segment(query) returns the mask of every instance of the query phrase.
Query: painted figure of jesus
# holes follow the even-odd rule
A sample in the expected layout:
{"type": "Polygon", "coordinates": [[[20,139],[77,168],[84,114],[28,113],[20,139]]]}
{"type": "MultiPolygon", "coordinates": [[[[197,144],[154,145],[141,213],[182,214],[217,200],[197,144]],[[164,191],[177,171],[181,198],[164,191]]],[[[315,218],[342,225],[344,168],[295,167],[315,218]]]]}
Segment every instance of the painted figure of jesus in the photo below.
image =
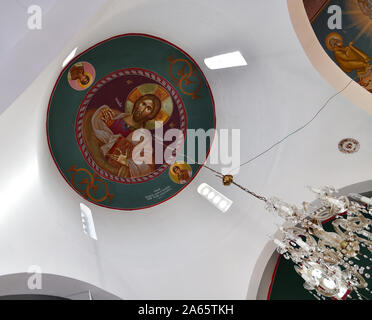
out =
{"type": "Polygon", "coordinates": [[[154,119],[161,109],[161,102],[155,95],[147,94],[139,98],[135,103],[130,113],[123,113],[106,105],[104,105],[97,109],[93,115],[91,121],[93,130],[96,136],[103,144],[100,148],[103,154],[109,163],[115,167],[118,167],[118,176],[125,177],[138,177],[146,175],[153,171],[154,165],[148,161],[139,165],[135,159],[141,158],[152,159],[153,155],[152,150],[152,138],[145,131],[140,141],[133,141],[133,133],[138,130],[146,131],[144,128],[147,121],[154,119]],[[134,152],[135,146],[139,143],[144,146],[143,150],[134,152]]]}

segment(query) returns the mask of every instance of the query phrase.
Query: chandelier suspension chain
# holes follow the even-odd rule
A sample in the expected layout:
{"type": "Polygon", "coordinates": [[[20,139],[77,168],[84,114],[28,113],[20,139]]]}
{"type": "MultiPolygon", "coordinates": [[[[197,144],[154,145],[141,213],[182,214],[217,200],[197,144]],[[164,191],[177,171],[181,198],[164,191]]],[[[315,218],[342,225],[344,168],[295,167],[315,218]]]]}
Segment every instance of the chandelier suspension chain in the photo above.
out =
{"type": "Polygon", "coordinates": [[[321,107],[312,118],[303,125],[287,135],[283,138],[262,152],[245,162],[239,166],[234,168],[229,171],[227,175],[224,175],[216,170],[206,165],[203,166],[216,174],[214,175],[223,179],[227,176],[232,180],[227,184],[223,184],[228,185],[233,184],[252,196],[266,203],[268,200],[266,197],[259,195],[252,191],[242,186],[234,181],[232,176],[229,173],[248,164],[267,153],[275,147],[283,142],[291,136],[299,132],[304,129],[314,121],[317,117],[333,99],[347,89],[354,80],[352,78],[344,88],[337,92],[327,99],[325,103],[321,107]]]}
{"type": "MultiPolygon", "coordinates": [[[[229,174],[236,169],[244,166],[248,164],[267,153],[275,147],[283,142],[291,136],[299,132],[304,129],[313,122],[329,103],[331,101],[337,96],[347,89],[354,80],[352,78],[344,88],[334,94],[329,98],[326,101],[316,113],[312,118],[303,125],[287,135],[283,138],[259,154],[250,159],[239,166],[234,168],[229,171],[227,175],[224,175],[220,172],[204,164],[204,167],[214,173],[217,178],[223,179],[224,185],[228,185],[233,184],[245,192],[249,194],[257,199],[266,203],[268,200],[266,197],[259,195],[243,186],[233,181],[233,176],[229,174]],[[224,178],[228,178],[226,184],[224,178]]],[[[183,156],[187,158],[195,163],[197,162],[186,155],[184,153],[183,156]]],[[[161,143],[167,148],[170,148],[164,145],[164,143],[159,141],[161,143]]]]}
{"type": "MultiPolygon", "coordinates": [[[[241,189],[247,193],[248,193],[259,200],[266,202],[267,202],[267,198],[263,196],[261,196],[250,190],[246,188],[232,180],[232,178],[231,177],[231,182],[229,183],[233,184],[241,189]]],[[[206,165],[203,166],[216,174],[214,175],[216,176],[223,179],[224,177],[225,176],[221,173],[211,168],[206,165]]]]}
{"type": "MultiPolygon", "coordinates": [[[[261,196],[252,191],[251,191],[239,184],[234,181],[233,182],[233,177],[230,175],[224,175],[218,171],[204,164],[204,167],[213,172],[215,176],[221,179],[223,179],[226,177],[230,178],[228,183],[223,182],[226,186],[227,185],[233,184],[241,189],[247,193],[251,195],[259,200],[266,202],[268,201],[266,197],[261,196]]],[[[166,149],[171,148],[168,146],[164,145],[164,143],[158,139],[156,137],[155,139],[163,145],[166,149]]],[[[181,154],[185,157],[195,163],[195,161],[188,156],[184,154],[181,154]]]]}
{"type": "Polygon", "coordinates": [[[244,187],[240,185],[233,181],[232,184],[236,185],[238,187],[244,191],[248,193],[259,200],[265,202],[265,203],[269,200],[266,197],[262,196],[259,195],[252,191],[251,191],[244,187]]]}

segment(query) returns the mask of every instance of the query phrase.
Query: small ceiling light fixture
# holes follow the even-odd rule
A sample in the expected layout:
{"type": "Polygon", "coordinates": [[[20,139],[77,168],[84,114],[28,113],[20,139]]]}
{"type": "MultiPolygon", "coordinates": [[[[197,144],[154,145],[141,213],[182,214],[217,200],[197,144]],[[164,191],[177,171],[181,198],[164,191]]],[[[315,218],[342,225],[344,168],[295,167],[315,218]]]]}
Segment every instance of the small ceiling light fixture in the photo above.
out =
{"type": "Polygon", "coordinates": [[[81,215],[83,229],[84,233],[88,235],[90,237],[95,240],[97,240],[97,235],[95,229],[94,223],[91,211],[89,207],[82,203],[80,203],[81,215]]]}
{"type": "Polygon", "coordinates": [[[349,154],[358,152],[360,148],[360,144],[356,139],[350,138],[346,138],[342,140],[341,140],[338,145],[339,151],[346,154],[349,154]]]}
{"type": "Polygon", "coordinates": [[[208,68],[212,70],[226,68],[241,66],[243,66],[248,65],[246,61],[240,52],[241,51],[236,51],[228,53],[227,53],[207,58],[204,59],[204,62],[208,68]]]}
{"type": "Polygon", "coordinates": [[[197,189],[198,193],[206,199],[221,211],[225,213],[231,206],[233,202],[225,196],[207,184],[206,183],[202,183],[197,189]]]}

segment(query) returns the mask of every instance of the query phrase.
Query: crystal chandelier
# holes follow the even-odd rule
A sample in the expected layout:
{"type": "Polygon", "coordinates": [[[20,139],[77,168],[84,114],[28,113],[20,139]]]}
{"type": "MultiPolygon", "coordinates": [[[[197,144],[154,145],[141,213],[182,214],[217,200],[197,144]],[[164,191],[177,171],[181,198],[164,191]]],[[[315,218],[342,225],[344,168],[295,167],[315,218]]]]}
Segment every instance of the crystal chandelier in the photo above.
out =
{"type": "Polygon", "coordinates": [[[370,292],[366,279],[370,278],[369,272],[372,259],[366,255],[361,254],[361,247],[372,252],[372,234],[369,230],[372,221],[366,217],[372,213],[372,208],[367,210],[372,203],[370,199],[357,194],[351,194],[347,197],[337,195],[337,191],[331,187],[324,187],[320,189],[310,188],[317,196],[317,200],[310,204],[304,202],[301,208],[286,203],[276,198],[264,199],[267,205],[267,209],[277,214],[286,221],[280,228],[282,239],[274,239],[278,251],[284,258],[292,260],[295,264],[295,271],[305,280],[304,288],[308,290],[318,299],[327,297],[335,299],[347,299],[351,292],[355,292],[360,300],[366,297],[360,291],[365,290],[370,292]],[[324,230],[322,223],[334,217],[332,224],[335,232],[329,232],[324,230]],[[361,257],[368,260],[368,266],[360,266],[361,257]]]}
{"type": "Polygon", "coordinates": [[[301,208],[284,202],[275,197],[268,199],[255,193],[235,182],[232,175],[223,175],[208,167],[221,178],[224,186],[234,185],[258,199],[266,203],[266,209],[276,214],[285,220],[280,228],[281,234],[281,239],[273,239],[278,251],[285,259],[293,261],[297,273],[305,280],[304,288],[318,299],[346,299],[350,297],[351,291],[355,293],[360,300],[367,299],[360,291],[365,290],[370,293],[366,279],[370,279],[372,244],[372,234],[370,230],[372,220],[366,217],[372,216],[372,200],[359,194],[350,194],[346,196],[340,196],[335,188],[327,186],[320,189],[310,188],[316,195],[316,200],[311,203],[303,202],[301,208]],[[323,223],[332,220],[332,226],[335,232],[329,232],[324,229],[323,223]],[[366,266],[360,265],[361,260],[368,261],[366,266]],[[364,255],[361,251],[365,251],[364,255]]]}

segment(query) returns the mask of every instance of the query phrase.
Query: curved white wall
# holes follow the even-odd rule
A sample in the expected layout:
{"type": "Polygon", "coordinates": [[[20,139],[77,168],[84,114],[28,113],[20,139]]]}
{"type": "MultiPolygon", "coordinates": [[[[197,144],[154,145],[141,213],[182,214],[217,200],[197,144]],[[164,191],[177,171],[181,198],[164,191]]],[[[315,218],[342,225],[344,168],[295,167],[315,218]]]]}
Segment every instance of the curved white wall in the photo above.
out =
{"type": "Polygon", "coordinates": [[[0,51],[0,74],[7,75],[0,78],[0,88],[2,88],[0,106],[0,113],[4,111],[31,83],[48,64],[70,40],[90,19],[92,15],[96,13],[106,0],[66,0],[62,1],[54,0],[2,0],[0,3],[0,18],[1,22],[0,35],[1,50],[0,51]],[[29,8],[36,5],[41,9],[41,29],[29,29],[28,24],[28,20],[34,22],[35,13],[34,9],[29,12],[29,8]]]}
{"type": "Polygon", "coordinates": [[[9,274],[0,276],[0,300],[4,299],[3,297],[32,297],[36,296],[36,300],[42,300],[43,296],[50,297],[50,296],[73,300],[118,300],[119,298],[103,290],[88,283],[68,277],[45,273],[44,272],[36,282],[36,278],[33,274],[25,273],[18,273],[14,274],[9,274]],[[41,289],[29,288],[28,283],[39,284],[40,282],[41,289]]]}

